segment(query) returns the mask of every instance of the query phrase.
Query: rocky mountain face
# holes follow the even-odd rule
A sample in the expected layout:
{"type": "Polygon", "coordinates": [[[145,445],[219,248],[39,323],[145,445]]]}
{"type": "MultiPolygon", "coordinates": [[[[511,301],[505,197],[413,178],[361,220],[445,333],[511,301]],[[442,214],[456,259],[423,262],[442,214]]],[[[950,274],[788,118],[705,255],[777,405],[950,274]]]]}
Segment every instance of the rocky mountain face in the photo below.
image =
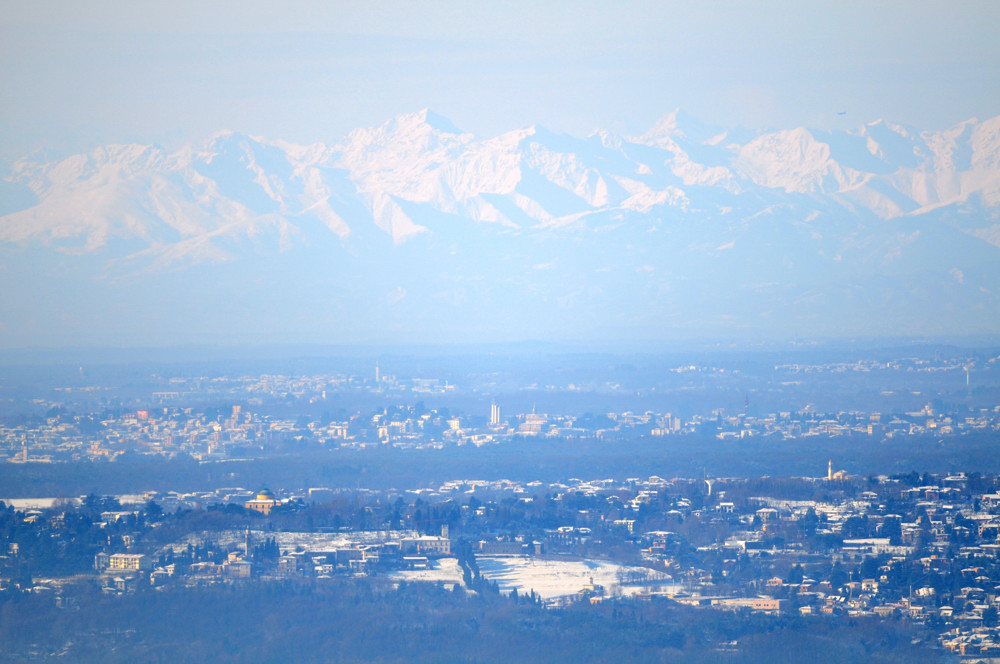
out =
{"type": "Polygon", "coordinates": [[[533,126],[484,140],[458,130],[446,119],[424,110],[353,132],[338,144],[297,145],[227,132],[212,136],[204,145],[168,153],[154,146],[111,145],[55,162],[19,161],[0,180],[0,272],[8,285],[0,297],[0,344],[229,342],[480,341],[525,339],[666,340],[696,337],[759,338],[996,334],[1000,326],[1000,119],[970,120],[945,131],[924,131],[878,121],[851,132],[822,132],[801,128],[763,133],[710,127],[675,111],[642,136],[627,138],[601,132],[580,139],[533,126]]]}

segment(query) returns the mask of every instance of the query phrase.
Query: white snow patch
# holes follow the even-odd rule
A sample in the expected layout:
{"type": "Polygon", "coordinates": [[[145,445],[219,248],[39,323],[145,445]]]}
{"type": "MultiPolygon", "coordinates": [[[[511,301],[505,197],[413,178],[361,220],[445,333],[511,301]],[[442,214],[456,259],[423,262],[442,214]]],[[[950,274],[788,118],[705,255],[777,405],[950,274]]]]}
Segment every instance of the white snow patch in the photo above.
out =
{"type": "Polygon", "coordinates": [[[676,588],[668,575],[644,568],[619,564],[614,562],[589,560],[567,561],[521,556],[502,557],[477,557],[477,563],[484,577],[497,583],[502,591],[509,591],[516,588],[520,595],[534,591],[543,601],[574,595],[592,583],[603,586],[607,596],[627,596],[656,589],[667,590],[676,588]],[[645,583],[625,583],[630,573],[648,576],[645,583]]]}
{"type": "Polygon", "coordinates": [[[428,569],[416,570],[397,570],[385,575],[390,579],[409,582],[413,581],[434,582],[463,586],[462,571],[456,558],[441,558],[428,560],[428,569]]]}

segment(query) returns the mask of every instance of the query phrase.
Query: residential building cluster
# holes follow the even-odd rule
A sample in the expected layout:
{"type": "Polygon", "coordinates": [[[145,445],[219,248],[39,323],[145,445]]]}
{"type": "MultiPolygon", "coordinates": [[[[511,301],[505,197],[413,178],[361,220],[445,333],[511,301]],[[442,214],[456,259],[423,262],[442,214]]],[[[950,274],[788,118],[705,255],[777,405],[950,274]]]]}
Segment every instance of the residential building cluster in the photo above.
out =
{"type": "MultiPolygon", "coordinates": [[[[165,493],[113,498],[91,526],[106,534],[92,562],[105,593],[131,592],[141,585],[228,583],[281,578],[313,582],[340,575],[375,577],[399,570],[440,570],[448,559],[470,560],[500,557],[614,561],[622,566],[616,588],[591,582],[554,601],[597,601],[614,596],[631,596],[637,601],[660,598],[707,609],[799,614],[819,620],[869,616],[893,617],[914,622],[937,635],[938,646],[965,655],[993,656],[1000,651],[1000,480],[981,474],[907,475],[854,478],[832,472],[832,463],[814,478],[642,478],[537,482],[457,480],[426,488],[391,493],[318,487],[291,493],[225,488],[202,494],[165,493]],[[188,517],[201,526],[172,541],[161,541],[159,533],[177,531],[188,517]],[[204,529],[205,516],[214,514],[221,529],[204,529]]],[[[9,573],[25,560],[29,529],[48,533],[57,543],[77,523],[75,510],[100,504],[89,496],[76,508],[69,501],[44,509],[5,513],[0,582],[8,590],[19,582],[9,573]]],[[[475,591],[469,576],[448,581],[475,591]]]]}

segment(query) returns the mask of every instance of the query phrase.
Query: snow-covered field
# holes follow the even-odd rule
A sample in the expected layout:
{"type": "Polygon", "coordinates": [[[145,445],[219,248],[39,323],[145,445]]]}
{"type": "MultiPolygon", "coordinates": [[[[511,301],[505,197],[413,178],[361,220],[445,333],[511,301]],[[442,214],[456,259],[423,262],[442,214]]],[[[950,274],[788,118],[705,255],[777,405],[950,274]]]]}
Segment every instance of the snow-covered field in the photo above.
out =
{"type": "Polygon", "coordinates": [[[577,593],[591,583],[603,586],[607,596],[631,595],[652,590],[669,590],[677,588],[667,575],[640,568],[622,565],[606,561],[584,560],[556,560],[527,557],[480,558],[476,559],[483,576],[498,583],[502,591],[509,591],[516,588],[519,594],[533,591],[545,601],[577,593]],[[629,581],[646,575],[645,581],[629,581]]]}
{"type": "MultiPolygon", "coordinates": [[[[680,590],[668,576],[642,568],[622,565],[606,561],[584,560],[555,560],[521,556],[476,558],[483,577],[497,582],[502,592],[506,593],[516,588],[519,594],[527,594],[533,591],[545,602],[574,595],[592,583],[603,586],[606,596],[625,596],[652,590],[674,592],[680,590]]],[[[399,570],[386,575],[394,580],[440,582],[449,585],[454,584],[463,585],[461,569],[456,558],[431,559],[429,570],[399,570]]]]}
{"type": "Polygon", "coordinates": [[[388,578],[396,580],[415,581],[441,582],[447,585],[454,584],[463,585],[461,569],[456,558],[430,559],[430,567],[425,570],[400,570],[392,572],[386,575],[388,578]]]}
{"type": "Polygon", "coordinates": [[[49,509],[64,501],[68,502],[74,505],[79,505],[81,500],[73,498],[68,499],[62,498],[7,498],[0,500],[4,504],[17,510],[42,509],[49,509]]]}

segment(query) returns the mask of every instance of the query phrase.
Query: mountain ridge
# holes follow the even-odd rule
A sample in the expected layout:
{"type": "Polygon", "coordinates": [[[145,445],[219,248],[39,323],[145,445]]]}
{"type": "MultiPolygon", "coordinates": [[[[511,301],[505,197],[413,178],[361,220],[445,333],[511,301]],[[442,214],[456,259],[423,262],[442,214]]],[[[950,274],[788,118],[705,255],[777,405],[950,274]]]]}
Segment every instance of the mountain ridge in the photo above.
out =
{"type": "Polygon", "coordinates": [[[226,131],[214,133],[200,148],[189,145],[169,154],[154,146],[110,145],[54,162],[17,161],[4,184],[22,193],[21,209],[0,216],[0,241],[14,242],[88,234],[87,222],[95,226],[83,245],[91,249],[103,243],[108,233],[132,233],[144,238],[142,213],[119,210],[120,224],[108,223],[125,196],[142,196],[147,225],[157,221],[175,229],[182,237],[219,230],[205,228],[204,215],[232,218],[313,215],[342,239],[362,223],[374,223],[398,243],[427,230],[409,220],[392,199],[431,204],[444,213],[521,227],[481,195],[506,197],[519,213],[538,224],[608,207],[683,207],[687,188],[715,187],[736,195],[757,189],[767,193],[820,195],[851,210],[889,219],[965,202],[977,194],[989,210],[1000,206],[1000,117],[981,122],[974,118],[941,132],[921,132],[879,120],[851,132],[818,132],[804,128],[762,132],[743,143],[726,141],[732,130],[702,124],[678,110],[664,116],[646,133],[633,139],[604,133],[594,141],[553,133],[542,127],[526,127],[483,140],[459,131],[446,119],[427,109],[394,118],[377,127],[353,130],[340,143],[303,146],[226,131]],[[170,186],[185,188],[172,193],[171,200],[193,202],[202,210],[179,204],[165,205],[164,195],[170,186]],[[358,202],[368,209],[369,218],[359,218],[358,202]],[[632,156],[650,147],[653,154],[632,156]]]}
{"type": "MultiPolygon", "coordinates": [[[[848,132],[798,128],[758,131],[707,126],[679,110],[666,115],[638,137],[599,131],[581,139],[534,125],[479,139],[426,108],[351,132],[338,142],[301,145],[226,130],[172,152],[148,145],[111,145],[50,162],[19,159],[0,183],[0,271],[21,289],[0,299],[0,341],[31,338],[33,300],[54,309],[41,318],[57,326],[61,310],[80,327],[101,334],[101,322],[83,307],[107,301],[174,326],[142,300],[142,293],[193,287],[204,320],[216,320],[204,334],[242,334],[269,325],[264,317],[238,331],[225,316],[266,306],[299,323],[304,342],[414,334],[436,339],[435,325],[456,337],[555,338],[569,328],[584,335],[732,334],[801,335],[1000,333],[1000,116],[933,132],[877,120],[848,132]],[[323,311],[327,324],[303,319],[302,310],[323,311]],[[58,283],[33,272],[45,268],[68,277],[58,283]],[[84,294],[76,302],[62,291],[84,294]]],[[[168,297],[177,320],[188,317],[181,298],[168,297]]]]}

